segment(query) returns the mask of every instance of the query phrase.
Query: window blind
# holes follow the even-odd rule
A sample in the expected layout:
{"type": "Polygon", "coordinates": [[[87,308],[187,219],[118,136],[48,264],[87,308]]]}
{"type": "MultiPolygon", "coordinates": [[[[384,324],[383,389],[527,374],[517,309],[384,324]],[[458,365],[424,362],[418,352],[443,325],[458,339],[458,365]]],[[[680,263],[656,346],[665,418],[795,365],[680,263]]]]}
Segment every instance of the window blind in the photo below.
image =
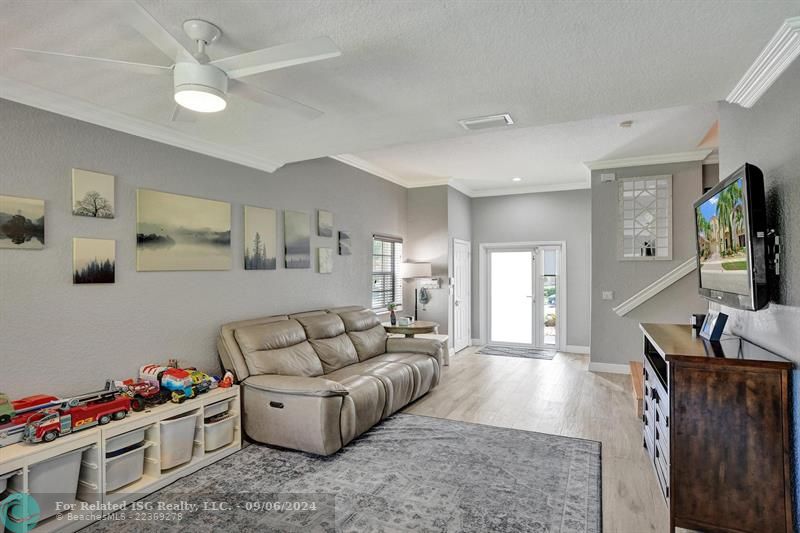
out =
{"type": "Polygon", "coordinates": [[[402,305],[402,279],[400,278],[399,267],[402,262],[402,239],[395,237],[379,235],[373,235],[372,258],[372,309],[376,310],[385,309],[391,303],[402,305]]]}

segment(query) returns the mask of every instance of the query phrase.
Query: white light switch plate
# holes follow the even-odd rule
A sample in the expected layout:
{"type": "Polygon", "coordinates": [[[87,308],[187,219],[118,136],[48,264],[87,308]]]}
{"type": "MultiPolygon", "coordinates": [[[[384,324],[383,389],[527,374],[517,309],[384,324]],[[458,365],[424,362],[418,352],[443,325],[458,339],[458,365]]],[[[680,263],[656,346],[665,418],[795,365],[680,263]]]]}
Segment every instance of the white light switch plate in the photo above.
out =
{"type": "Polygon", "coordinates": [[[614,299],[614,295],[613,291],[602,291],[602,298],[603,300],[607,300],[609,301],[614,299]]]}

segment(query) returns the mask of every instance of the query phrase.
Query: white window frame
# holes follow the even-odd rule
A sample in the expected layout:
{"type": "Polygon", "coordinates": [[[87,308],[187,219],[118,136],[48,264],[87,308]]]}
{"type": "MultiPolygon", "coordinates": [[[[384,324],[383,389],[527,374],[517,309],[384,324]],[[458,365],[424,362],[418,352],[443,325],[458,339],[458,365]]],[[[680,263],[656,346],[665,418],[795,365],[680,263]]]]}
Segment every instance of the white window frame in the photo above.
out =
{"type": "Polygon", "coordinates": [[[617,253],[619,261],[665,261],[672,260],[673,254],[673,227],[672,175],[659,175],[627,178],[618,180],[618,224],[617,253]],[[648,213],[655,217],[650,227],[657,233],[655,239],[666,239],[666,246],[661,246],[656,242],[655,251],[656,255],[625,255],[633,250],[633,246],[626,250],[626,238],[631,238],[635,248],[635,231],[640,228],[635,227],[635,220],[640,216],[648,213]],[[638,207],[634,199],[637,192],[649,187],[652,182],[652,190],[656,191],[655,206],[651,204],[645,208],[638,207]],[[657,203],[662,200],[658,196],[658,185],[660,181],[667,181],[663,207],[657,203]],[[662,208],[665,212],[665,217],[659,217],[657,212],[662,208]],[[665,248],[665,254],[657,255],[661,247],[665,248]],[[659,226],[659,218],[666,220],[659,226]],[[651,208],[655,210],[655,214],[650,213],[651,208]],[[627,197],[626,193],[634,193],[627,197]]]}
{"type": "MultiPolygon", "coordinates": [[[[374,266],[374,245],[375,241],[394,243],[391,269],[393,284],[391,301],[398,304],[396,311],[402,310],[403,290],[403,281],[400,275],[400,266],[402,262],[402,253],[403,239],[398,237],[378,234],[373,234],[370,249],[370,257],[371,267],[370,284],[373,285],[373,276],[377,274],[385,275],[385,272],[373,270],[374,266]],[[398,244],[400,247],[399,254],[394,248],[398,244]]],[[[372,307],[373,311],[377,313],[387,313],[388,310],[385,305],[378,307],[372,307]]],[[[371,286],[370,297],[370,305],[372,306],[372,295],[374,292],[371,286]]]]}

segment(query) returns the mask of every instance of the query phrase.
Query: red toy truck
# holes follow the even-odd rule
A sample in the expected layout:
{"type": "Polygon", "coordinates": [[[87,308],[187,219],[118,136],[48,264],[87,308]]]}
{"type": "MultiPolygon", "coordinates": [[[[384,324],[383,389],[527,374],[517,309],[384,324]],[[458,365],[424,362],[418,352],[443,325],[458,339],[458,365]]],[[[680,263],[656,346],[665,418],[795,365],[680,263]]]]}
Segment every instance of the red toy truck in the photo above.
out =
{"type": "Polygon", "coordinates": [[[61,436],[97,425],[103,425],[113,420],[119,420],[125,417],[131,409],[131,397],[123,395],[110,399],[104,399],[71,406],[65,403],[61,407],[45,409],[32,415],[28,420],[23,435],[23,440],[34,443],[39,442],[50,442],[61,436]]]}

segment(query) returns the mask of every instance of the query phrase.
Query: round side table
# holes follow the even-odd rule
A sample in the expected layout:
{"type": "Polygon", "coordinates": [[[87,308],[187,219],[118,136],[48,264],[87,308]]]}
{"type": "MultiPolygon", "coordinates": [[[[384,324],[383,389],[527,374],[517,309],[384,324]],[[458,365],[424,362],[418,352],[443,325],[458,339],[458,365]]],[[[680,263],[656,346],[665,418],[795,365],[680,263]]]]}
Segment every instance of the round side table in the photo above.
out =
{"type": "Polygon", "coordinates": [[[406,338],[412,338],[417,334],[434,333],[439,325],[438,323],[429,321],[416,321],[408,325],[392,325],[388,321],[381,324],[388,333],[401,334],[405,335],[406,338]]]}

